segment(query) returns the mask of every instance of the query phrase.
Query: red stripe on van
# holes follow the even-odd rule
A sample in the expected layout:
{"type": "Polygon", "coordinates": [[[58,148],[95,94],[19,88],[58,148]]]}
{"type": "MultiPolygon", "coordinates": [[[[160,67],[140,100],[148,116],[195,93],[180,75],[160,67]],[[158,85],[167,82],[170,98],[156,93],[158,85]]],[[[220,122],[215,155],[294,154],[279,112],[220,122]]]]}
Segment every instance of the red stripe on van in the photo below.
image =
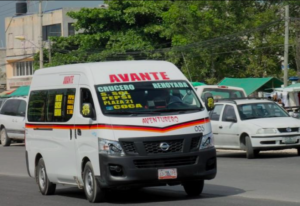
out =
{"type": "Polygon", "coordinates": [[[162,133],[169,132],[175,130],[189,127],[194,126],[201,124],[205,124],[210,122],[209,117],[204,119],[195,120],[191,121],[177,124],[161,128],[159,127],[143,126],[123,125],[113,125],[105,124],[85,125],[68,125],[50,124],[52,125],[44,124],[26,124],[26,128],[31,129],[80,129],[84,130],[99,129],[121,130],[132,131],[136,131],[155,132],[162,133]]]}

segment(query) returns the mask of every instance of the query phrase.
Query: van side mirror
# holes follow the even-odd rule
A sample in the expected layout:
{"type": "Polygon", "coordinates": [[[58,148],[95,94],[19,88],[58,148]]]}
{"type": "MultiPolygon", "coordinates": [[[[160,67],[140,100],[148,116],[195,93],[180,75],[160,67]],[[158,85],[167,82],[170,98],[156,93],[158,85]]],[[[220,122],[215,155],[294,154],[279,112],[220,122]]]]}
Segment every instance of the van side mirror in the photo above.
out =
{"type": "Polygon", "coordinates": [[[225,121],[230,122],[232,122],[236,123],[237,121],[237,119],[233,116],[227,116],[225,119],[225,121]]]}
{"type": "Polygon", "coordinates": [[[95,111],[91,103],[83,103],[81,108],[81,112],[83,116],[83,117],[87,118],[91,118],[94,119],[96,115],[95,116],[95,111]]]}
{"type": "Polygon", "coordinates": [[[208,111],[212,111],[214,108],[214,101],[213,97],[209,96],[211,97],[207,97],[205,101],[205,106],[208,111]]]}

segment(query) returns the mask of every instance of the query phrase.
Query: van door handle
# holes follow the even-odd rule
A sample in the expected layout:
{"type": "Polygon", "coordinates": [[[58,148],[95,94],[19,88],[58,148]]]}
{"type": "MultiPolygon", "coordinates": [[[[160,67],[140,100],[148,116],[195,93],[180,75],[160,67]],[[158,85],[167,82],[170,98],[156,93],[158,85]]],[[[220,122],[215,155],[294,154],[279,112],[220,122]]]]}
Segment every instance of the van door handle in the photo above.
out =
{"type": "Polygon", "coordinates": [[[72,140],[72,129],[70,129],[70,140],[72,140]]]}
{"type": "Polygon", "coordinates": [[[221,129],[224,127],[220,126],[218,127],[221,129]]]}
{"type": "Polygon", "coordinates": [[[78,136],[81,136],[82,132],[81,134],[81,129],[77,129],[77,132],[78,136]]]}

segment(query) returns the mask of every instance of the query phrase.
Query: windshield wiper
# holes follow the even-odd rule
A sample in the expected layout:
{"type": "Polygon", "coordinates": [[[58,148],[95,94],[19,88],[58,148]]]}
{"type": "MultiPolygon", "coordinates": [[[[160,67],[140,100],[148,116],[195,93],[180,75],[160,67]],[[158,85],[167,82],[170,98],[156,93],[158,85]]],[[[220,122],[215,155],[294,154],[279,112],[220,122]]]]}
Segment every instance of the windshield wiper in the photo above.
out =
{"type": "Polygon", "coordinates": [[[154,112],[181,112],[196,111],[202,111],[202,108],[192,109],[177,109],[173,108],[175,109],[164,109],[154,110],[154,112]]]}
{"type": "Polygon", "coordinates": [[[105,113],[108,114],[123,115],[130,115],[134,116],[132,115],[145,114],[160,114],[160,112],[153,111],[145,112],[134,112],[130,111],[132,112],[128,111],[111,111],[113,112],[109,112],[105,113]]]}

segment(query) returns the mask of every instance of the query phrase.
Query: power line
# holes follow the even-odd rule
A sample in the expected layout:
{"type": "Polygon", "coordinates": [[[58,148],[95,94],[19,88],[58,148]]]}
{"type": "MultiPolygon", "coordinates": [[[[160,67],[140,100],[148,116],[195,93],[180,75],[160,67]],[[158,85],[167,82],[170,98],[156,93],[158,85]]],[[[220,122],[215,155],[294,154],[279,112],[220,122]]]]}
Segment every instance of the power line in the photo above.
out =
{"type": "MultiPolygon", "coordinates": [[[[282,18],[274,21],[262,25],[255,28],[245,30],[241,32],[234,34],[227,35],[199,42],[190,43],[190,44],[182,46],[176,46],[164,48],[155,49],[146,51],[134,51],[130,52],[120,53],[122,55],[135,55],[149,53],[155,53],[159,52],[164,53],[172,51],[182,52],[183,51],[188,51],[194,48],[203,48],[208,47],[212,48],[212,46],[217,47],[223,46],[229,43],[235,43],[238,41],[236,40],[244,41],[240,39],[237,39],[242,36],[250,33],[259,31],[282,22],[282,18]]],[[[77,50],[66,50],[62,49],[66,52],[65,53],[75,52],[73,51],[81,52],[85,52],[88,54],[94,54],[99,53],[106,50],[106,48],[99,48],[95,50],[90,51],[88,50],[80,51],[79,49],[78,47],[74,46],[74,47],[78,48],[77,50]]]]}

